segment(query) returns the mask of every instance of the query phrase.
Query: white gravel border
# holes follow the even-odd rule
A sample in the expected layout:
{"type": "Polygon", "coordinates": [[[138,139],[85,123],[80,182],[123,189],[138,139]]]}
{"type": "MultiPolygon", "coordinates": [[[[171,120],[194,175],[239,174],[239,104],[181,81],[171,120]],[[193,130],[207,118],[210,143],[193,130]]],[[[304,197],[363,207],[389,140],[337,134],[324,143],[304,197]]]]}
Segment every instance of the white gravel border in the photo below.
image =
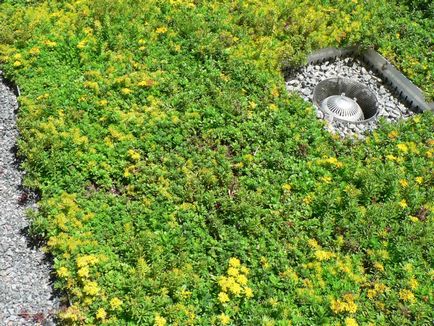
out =
{"type": "Polygon", "coordinates": [[[29,224],[24,211],[29,208],[36,206],[30,202],[23,203],[22,191],[20,189],[23,175],[22,171],[18,170],[15,155],[13,151],[18,135],[15,112],[18,107],[17,100],[12,90],[5,84],[0,70],[0,325],[54,325],[53,316],[59,305],[57,298],[53,298],[53,291],[50,279],[51,270],[49,264],[44,260],[45,256],[40,249],[31,248],[28,240],[25,235],[25,231],[29,224]]]}

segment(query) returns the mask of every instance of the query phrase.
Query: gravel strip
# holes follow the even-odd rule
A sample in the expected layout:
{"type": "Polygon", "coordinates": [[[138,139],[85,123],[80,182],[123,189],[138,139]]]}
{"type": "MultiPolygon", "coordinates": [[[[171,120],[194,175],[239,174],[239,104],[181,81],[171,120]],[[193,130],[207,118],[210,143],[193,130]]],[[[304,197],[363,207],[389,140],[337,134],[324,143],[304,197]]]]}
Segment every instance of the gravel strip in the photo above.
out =
{"type": "Polygon", "coordinates": [[[35,208],[35,204],[31,202],[23,204],[22,192],[20,189],[23,173],[17,169],[17,164],[13,150],[18,136],[16,125],[15,111],[18,107],[17,100],[11,89],[5,85],[0,70],[0,325],[54,325],[52,318],[53,313],[57,310],[59,304],[57,299],[53,297],[52,285],[50,279],[50,267],[40,249],[31,248],[28,240],[25,235],[25,231],[28,226],[25,210],[29,208],[35,208]]]}
{"type": "MultiPolygon", "coordinates": [[[[379,107],[379,113],[378,118],[382,117],[389,122],[397,122],[398,120],[405,119],[414,114],[411,110],[404,105],[397,97],[395,97],[385,85],[382,79],[366,67],[363,63],[356,59],[350,58],[345,58],[334,61],[308,65],[296,71],[287,79],[286,84],[287,90],[291,92],[296,92],[307,101],[312,102],[314,88],[322,80],[334,77],[340,77],[349,78],[364,84],[374,93],[378,101],[379,107]]],[[[339,121],[327,121],[326,129],[343,137],[351,135],[362,138],[364,133],[374,130],[378,124],[378,120],[373,122],[353,124],[349,123],[343,123],[339,121]]],[[[317,108],[317,118],[324,118],[323,113],[317,108]]]]}

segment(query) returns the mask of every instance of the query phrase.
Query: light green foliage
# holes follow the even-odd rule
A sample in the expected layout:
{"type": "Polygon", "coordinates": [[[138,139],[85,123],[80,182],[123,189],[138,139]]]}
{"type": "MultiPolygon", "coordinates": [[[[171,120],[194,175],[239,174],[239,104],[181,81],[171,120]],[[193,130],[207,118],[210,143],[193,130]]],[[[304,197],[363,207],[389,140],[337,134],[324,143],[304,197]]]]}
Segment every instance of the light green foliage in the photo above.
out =
{"type": "Polygon", "coordinates": [[[302,64],[308,52],[326,46],[344,46],[358,43],[379,48],[432,97],[434,61],[428,43],[434,23],[417,12],[412,14],[390,1],[325,1],[311,0],[281,1],[83,0],[79,1],[6,1],[0,4],[0,58],[3,70],[21,86],[19,125],[21,136],[19,146],[27,176],[25,184],[41,192],[40,210],[33,217],[33,232],[47,238],[46,248],[53,256],[57,279],[56,286],[64,290],[70,306],[59,314],[64,324],[153,325],[254,325],[389,324],[425,325],[434,319],[433,268],[434,255],[433,114],[426,113],[395,125],[384,124],[364,141],[340,140],[327,133],[309,105],[285,91],[281,66],[302,64]]]}

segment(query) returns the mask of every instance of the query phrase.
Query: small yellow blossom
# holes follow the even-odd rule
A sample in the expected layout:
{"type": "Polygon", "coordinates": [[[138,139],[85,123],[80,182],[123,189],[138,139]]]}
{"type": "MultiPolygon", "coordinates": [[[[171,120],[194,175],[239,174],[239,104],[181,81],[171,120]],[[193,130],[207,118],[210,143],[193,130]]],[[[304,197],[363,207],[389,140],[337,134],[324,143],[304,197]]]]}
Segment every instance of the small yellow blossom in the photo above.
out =
{"type": "Polygon", "coordinates": [[[421,184],[423,183],[423,177],[419,176],[415,178],[416,183],[421,184]]]}
{"type": "Polygon", "coordinates": [[[394,131],[391,131],[388,135],[389,138],[392,139],[396,139],[398,136],[398,132],[396,130],[392,130],[394,131]]]}
{"type": "Polygon", "coordinates": [[[263,268],[266,269],[270,267],[270,265],[267,258],[263,256],[260,258],[260,262],[263,268]]]}
{"type": "Polygon", "coordinates": [[[409,187],[408,186],[408,181],[404,179],[401,179],[399,182],[403,188],[409,187]]]}
{"type": "Polygon", "coordinates": [[[77,273],[81,278],[85,278],[89,276],[89,268],[87,266],[83,266],[85,267],[80,268],[77,273]]]}
{"type": "Polygon", "coordinates": [[[78,321],[79,317],[79,309],[74,305],[73,305],[69,307],[63,312],[59,312],[61,313],[59,314],[61,318],[66,320],[73,321],[73,322],[78,321]]]}
{"type": "Polygon", "coordinates": [[[310,239],[308,240],[308,244],[311,248],[318,249],[319,247],[319,246],[318,242],[314,239],[310,239]]]}
{"type": "Polygon", "coordinates": [[[274,307],[275,306],[279,303],[277,299],[273,297],[268,299],[268,304],[274,307]]]}
{"type": "Polygon", "coordinates": [[[57,271],[57,275],[60,277],[65,278],[69,276],[70,275],[69,270],[65,267],[60,267],[57,271]]]}
{"type": "Polygon", "coordinates": [[[303,199],[303,203],[307,205],[311,204],[313,200],[313,196],[310,194],[306,195],[303,199]]]}
{"type": "Polygon", "coordinates": [[[369,299],[373,299],[377,294],[377,292],[373,289],[369,289],[367,292],[367,296],[369,299]]]}
{"type": "Polygon", "coordinates": [[[113,310],[117,310],[121,307],[123,302],[119,299],[119,298],[115,297],[110,300],[110,305],[113,310]]]}
{"type": "Polygon", "coordinates": [[[230,283],[228,288],[230,292],[237,296],[241,294],[242,289],[240,285],[241,284],[239,284],[234,281],[230,283]]]}
{"type": "Polygon", "coordinates": [[[229,266],[236,268],[239,268],[241,264],[239,259],[237,258],[232,257],[232,258],[229,259],[229,266]]]}
{"type": "Polygon", "coordinates": [[[158,313],[155,317],[154,326],[165,326],[167,323],[166,319],[163,317],[161,317],[158,313]]]}
{"type": "Polygon", "coordinates": [[[121,91],[122,94],[127,95],[134,93],[132,92],[134,91],[128,88],[122,88],[121,91]]]}
{"type": "Polygon", "coordinates": [[[230,276],[237,276],[239,273],[238,269],[233,267],[229,267],[227,273],[230,276]]]}
{"type": "Polygon", "coordinates": [[[342,301],[338,300],[332,300],[330,306],[331,310],[336,314],[347,311],[346,310],[346,303],[342,301]]]}
{"type": "Polygon", "coordinates": [[[412,274],[414,271],[414,266],[410,263],[406,263],[403,267],[404,271],[409,274],[412,274]]]}
{"type": "Polygon", "coordinates": [[[218,317],[222,325],[226,325],[230,323],[230,317],[223,313],[220,315],[218,316],[220,317],[218,317]]]}
{"type": "Polygon", "coordinates": [[[384,271],[384,267],[382,263],[378,262],[374,262],[374,268],[380,271],[384,271]]]}
{"type": "Polygon", "coordinates": [[[413,290],[415,290],[418,286],[419,284],[417,280],[413,277],[414,278],[411,278],[408,282],[409,287],[413,290]]]}
{"type": "Polygon", "coordinates": [[[405,289],[401,290],[400,289],[399,295],[401,299],[401,300],[411,302],[409,303],[414,303],[415,301],[415,297],[413,293],[409,290],[405,289]]]}
{"type": "Polygon", "coordinates": [[[56,47],[57,43],[53,41],[49,40],[45,40],[47,41],[44,41],[44,43],[47,47],[51,48],[56,47]]]}
{"type": "Polygon", "coordinates": [[[323,250],[318,250],[314,252],[316,259],[320,261],[326,261],[335,256],[335,254],[331,252],[323,250]]]}
{"type": "Polygon", "coordinates": [[[282,188],[284,191],[289,191],[287,192],[291,191],[292,188],[290,184],[284,184],[283,183],[282,188]]]}
{"type": "Polygon", "coordinates": [[[330,176],[325,176],[321,178],[321,182],[322,181],[327,184],[331,183],[332,179],[332,177],[330,176]]]}
{"type": "Polygon", "coordinates": [[[242,285],[246,285],[248,280],[247,281],[247,277],[246,276],[242,274],[238,274],[236,277],[237,282],[242,285]]]}
{"type": "Polygon", "coordinates": [[[99,292],[99,288],[97,283],[93,281],[88,281],[90,282],[86,282],[83,288],[83,292],[89,295],[93,296],[98,294],[99,292]]]}
{"type": "Polygon", "coordinates": [[[40,49],[38,47],[34,47],[29,50],[29,54],[33,55],[34,56],[41,54],[40,53],[40,49]]]}
{"type": "Polygon", "coordinates": [[[163,34],[167,32],[168,31],[167,27],[164,26],[162,27],[157,28],[155,32],[158,34],[163,34]]]}
{"type": "Polygon", "coordinates": [[[345,326],[358,326],[358,324],[356,320],[356,319],[350,317],[346,317],[348,318],[345,318],[345,326]]]}
{"type": "Polygon", "coordinates": [[[225,303],[230,301],[230,299],[228,295],[226,295],[228,294],[224,292],[220,292],[218,296],[218,298],[221,303],[225,303]]]}
{"type": "Polygon", "coordinates": [[[410,214],[409,219],[413,222],[415,223],[420,221],[419,220],[417,217],[413,216],[412,217],[410,214]]]}
{"type": "Polygon", "coordinates": [[[82,40],[77,44],[77,48],[82,49],[86,46],[87,42],[87,41],[88,40],[84,39],[82,40]]]}
{"type": "Polygon", "coordinates": [[[250,274],[249,273],[249,269],[245,266],[241,266],[240,270],[241,272],[242,273],[246,275],[250,274]]]}
{"type": "Polygon", "coordinates": [[[405,199],[402,199],[399,203],[400,206],[404,209],[408,207],[408,205],[405,199]]]}
{"type": "Polygon", "coordinates": [[[94,265],[99,262],[98,258],[93,255],[87,255],[83,256],[77,257],[76,262],[78,268],[80,268],[89,265],[94,265]]]}
{"type": "Polygon", "coordinates": [[[404,153],[407,153],[408,151],[409,150],[407,145],[403,143],[399,143],[401,144],[397,144],[397,146],[398,150],[404,153]]]}
{"type": "Polygon", "coordinates": [[[183,289],[180,294],[182,298],[186,299],[190,297],[191,297],[192,293],[193,292],[189,291],[183,289]]]}
{"type": "Polygon", "coordinates": [[[107,314],[105,310],[103,308],[99,308],[97,311],[96,316],[96,318],[100,320],[104,320],[105,319],[107,314]]]}
{"type": "Polygon", "coordinates": [[[272,111],[277,111],[278,109],[277,105],[276,105],[273,103],[269,105],[268,108],[272,111]]]}
{"type": "Polygon", "coordinates": [[[135,161],[138,161],[140,158],[140,153],[139,153],[136,151],[131,149],[127,151],[129,152],[128,153],[131,158],[135,161]]]}
{"type": "Polygon", "coordinates": [[[383,293],[388,290],[388,287],[385,285],[381,283],[375,283],[374,286],[375,291],[377,291],[379,293],[383,293]]]}
{"type": "Polygon", "coordinates": [[[357,305],[352,301],[348,302],[347,303],[347,311],[350,313],[355,313],[357,310],[357,305]]]}
{"type": "Polygon", "coordinates": [[[344,296],[344,300],[334,300],[336,299],[331,300],[330,307],[332,311],[336,314],[342,313],[345,312],[354,313],[356,312],[358,307],[356,303],[355,304],[353,296],[352,294],[348,294],[344,296]]]}
{"type": "Polygon", "coordinates": [[[278,89],[277,88],[273,88],[271,92],[271,95],[274,97],[278,97],[280,94],[278,89]]]}
{"type": "Polygon", "coordinates": [[[224,276],[221,276],[218,281],[219,286],[220,286],[223,291],[227,291],[228,285],[228,278],[224,276]]]}
{"type": "Polygon", "coordinates": [[[245,293],[245,296],[248,298],[252,298],[253,296],[253,290],[249,287],[245,287],[244,289],[245,293]]]}

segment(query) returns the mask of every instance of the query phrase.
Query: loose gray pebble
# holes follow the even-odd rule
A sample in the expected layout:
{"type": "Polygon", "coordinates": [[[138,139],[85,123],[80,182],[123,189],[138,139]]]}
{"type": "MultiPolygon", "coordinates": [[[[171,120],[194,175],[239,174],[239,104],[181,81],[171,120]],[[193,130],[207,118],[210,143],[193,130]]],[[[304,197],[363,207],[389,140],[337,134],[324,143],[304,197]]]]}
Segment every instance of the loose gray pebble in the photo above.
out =
{"type": "Polygon", "coordinates": [[[17,169],[13,149],[19,135],[17,130],[15,113],[18,107],[17,100],[13,92],[4,82],[1,71],[0,72],[0,203],[0,325],[39,325],[38,321],[35,317],[37,313],[53,325],[53,316],[59,305],[59,300],[54,296],[50,279],[51,267],[44,261],[45,255],[39,250],[31,249],[24,231],[29,224],[25,213],[25,209],[37,209],[36,204],[31,200],[27,203],[18,203],[21,193],[20,186],[22,182],[23,172],[17,169]]]}

